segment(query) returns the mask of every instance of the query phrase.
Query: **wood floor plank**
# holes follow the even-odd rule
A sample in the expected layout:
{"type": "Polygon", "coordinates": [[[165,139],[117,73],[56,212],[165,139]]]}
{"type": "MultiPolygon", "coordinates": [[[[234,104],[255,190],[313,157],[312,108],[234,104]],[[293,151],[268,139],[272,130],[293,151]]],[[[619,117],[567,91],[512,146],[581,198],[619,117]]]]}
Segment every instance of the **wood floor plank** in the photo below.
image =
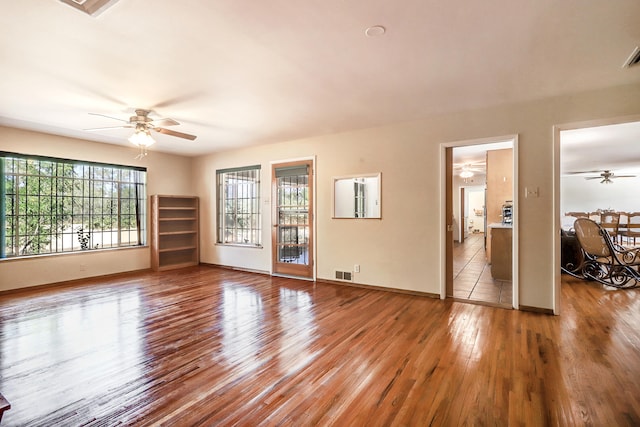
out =
{"type": "Polygon", "coordinates": [[[58,287],[0,295],[0,391],[12,405],[2,418],[3,426],[148,425],[185,426],[236,425],[240,426],[315,425],[365,426],[484,425],[513,426],[640,425],[640,290],[614,291],[595,284],[564,278],[562,316],[552,316],[338,285],[272,277],[205,266],[180,270],[95,279],[58,287]]]}

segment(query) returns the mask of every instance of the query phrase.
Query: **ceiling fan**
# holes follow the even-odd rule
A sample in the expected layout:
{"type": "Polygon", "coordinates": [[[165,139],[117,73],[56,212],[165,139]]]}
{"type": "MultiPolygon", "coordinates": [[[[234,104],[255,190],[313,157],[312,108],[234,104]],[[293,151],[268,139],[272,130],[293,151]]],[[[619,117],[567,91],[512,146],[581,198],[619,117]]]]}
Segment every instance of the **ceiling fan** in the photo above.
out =
{"type": "Polygon", "coordinates": [[[168,126],[175,126],[181,124],[177,121],[170,118],[163,118],[153,119],[149,117],[151,110],[137,109],[135,111],[136,115],[132,116],[127,120],[98,113],[89,113],[89,114],[108,118],[120,121],[126,123],[118,126],[84,129],[88,131],[97,131],[122,128],[131,128],[135,129],[134,133],[128,140],[140,148],[141,152],[138,158],[143,157],[147,155],[146,148],[156,142],[151,136],[151,130],[162,134],[190,140],[195,140],[197,136],[168,129],[165,128],[168,126]]]}
{"type": "MultiPolygon", "coordinates": [[[[604,170],[599,175],[586,177],[584,178],[587,180],[601,179],[600,183],[607,184],[613,183],[612,178],[625,178],[636,177],[636,175],[616,175],[609,170],[604,170]]],[[[596,173],[600,171],[598,171],[585,172],[588,173],[596,173]]]]}
{"type": "Polygon", "coordinates": [[[473,177],[475,173],[486,173],[486,166],[485,162],[472,162],[468,163],[461,163],[453,165],[454,170],[458,175],[466,180],[467,179],[473,177]]]}

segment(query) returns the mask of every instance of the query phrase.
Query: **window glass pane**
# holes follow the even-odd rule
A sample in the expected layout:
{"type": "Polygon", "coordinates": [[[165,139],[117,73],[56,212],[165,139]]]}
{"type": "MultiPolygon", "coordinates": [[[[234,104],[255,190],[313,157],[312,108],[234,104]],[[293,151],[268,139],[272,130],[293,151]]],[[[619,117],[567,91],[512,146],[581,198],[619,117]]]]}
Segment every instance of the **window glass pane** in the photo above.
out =
{"type": "Polygon", "coordinates": [[[256,245],[261,245],[260,220],[260,166],[220,171],[217,172],[218,194],[217,208],[218,234],[217,242],[222,243],[256,245]]]}
{"type": "Polygon", "coordinates": [[[5,236],[0,242],[0,258],[4,257],[95,249],[103,247],[140,245],[145,244],[144,216],[146,171],[138,168],[112,166],[16,154],[3,153],[0,179],[4,180],[4,190],[0,195],[4,203],[4,215],[0,215],[0,226],[5,236]],[[124,176],[128,180],[125,185],[121,180],[124,176]],[[122,192],[118,192],[118,186],[122,186],[122,192]],[[141,228],[138,233],[138,223],[141,228]]]}

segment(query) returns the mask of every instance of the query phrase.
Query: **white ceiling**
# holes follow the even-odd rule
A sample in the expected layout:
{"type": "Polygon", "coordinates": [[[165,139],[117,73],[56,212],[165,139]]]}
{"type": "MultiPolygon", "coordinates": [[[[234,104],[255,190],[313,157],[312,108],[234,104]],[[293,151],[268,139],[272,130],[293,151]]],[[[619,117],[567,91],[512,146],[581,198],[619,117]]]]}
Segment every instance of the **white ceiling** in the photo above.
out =
{"type": "Polygon", "coordinates": [[[454,147],[453,152],[453,163],[459,165],[480,163],[484,163],[486,160],[486,152],[490,150],[497,150],[511,148],[513,147],[513,143],[512,139],[507,141],[498,141],[486,143],[454,147]]]}
{"type": "MultiPolygon", "coordinates": [[[[605,170],[613,171],[617,176],[629,173],[640,175],[640,122],[628,122],[616,124],[561,131],[560,136],[560,153],[561,171],[562,175],[585,174],[595,177],[605,170]]],[[[455,147],[453,151],[453,163],[457,170],[461,170],[464,165],[471,165],[477,170],[483,170],[487,151],[512,147],[512,141],[506,141],[455,147]]]]}
{"type": "Polygon", "coordinates": [[[194,142],[157,134],[154,150],[190,155],[313,136],[422,118],[430,115],[535,99],[566,93],[640,82],[640,67],[622,68],[623,62],[640,42],[640,0],[486,0],[481,2],[453,0],[308,0],[304,1],[256,0],[120,0],[97,17],[88,16],[56,0],[20,0],[3,3],[0,19],[0,124],[125,145],[130,129],[89,132],[82,129],[117,125],[116,120],[86,114],[92,112],[128,119],[135,107],[153,109],[158,116],[175,118],[182,124],[171,129],[199,135],[194,142]],[[365,28],[381,24],[388,31],[381,37],[366,37],[365,28]]]}
{"type": "Polygon", "coordinates": [[[594,127],[572,130],[562,131],[560,141],[562,174],[568,174],[609,170],[619,175],[626,173],[640,173],[640,121],[619,124],[594,127]]]}

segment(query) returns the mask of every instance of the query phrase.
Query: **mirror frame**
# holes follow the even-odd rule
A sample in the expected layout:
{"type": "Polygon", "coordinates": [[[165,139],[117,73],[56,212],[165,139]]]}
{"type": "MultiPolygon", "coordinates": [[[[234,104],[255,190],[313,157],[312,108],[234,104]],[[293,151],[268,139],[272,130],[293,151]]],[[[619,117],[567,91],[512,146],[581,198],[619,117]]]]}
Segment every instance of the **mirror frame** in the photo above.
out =
{"type": "Polygon", "coordinates": [[[381,182],[381,171],[376,173],[369,173],[357,174],[333,177],[332,194],[332,207],[331,218],[336,219],[382,219],[381,182]],[[378,186],[376,195],[378,204],[377,214],[373,216],[360,217],[356,216],[340,216],[336,215],[336,207],[337,184],[339,181],[352,180],[358,179],[359,178],[374,178],[377,180],[378,186]]]}

